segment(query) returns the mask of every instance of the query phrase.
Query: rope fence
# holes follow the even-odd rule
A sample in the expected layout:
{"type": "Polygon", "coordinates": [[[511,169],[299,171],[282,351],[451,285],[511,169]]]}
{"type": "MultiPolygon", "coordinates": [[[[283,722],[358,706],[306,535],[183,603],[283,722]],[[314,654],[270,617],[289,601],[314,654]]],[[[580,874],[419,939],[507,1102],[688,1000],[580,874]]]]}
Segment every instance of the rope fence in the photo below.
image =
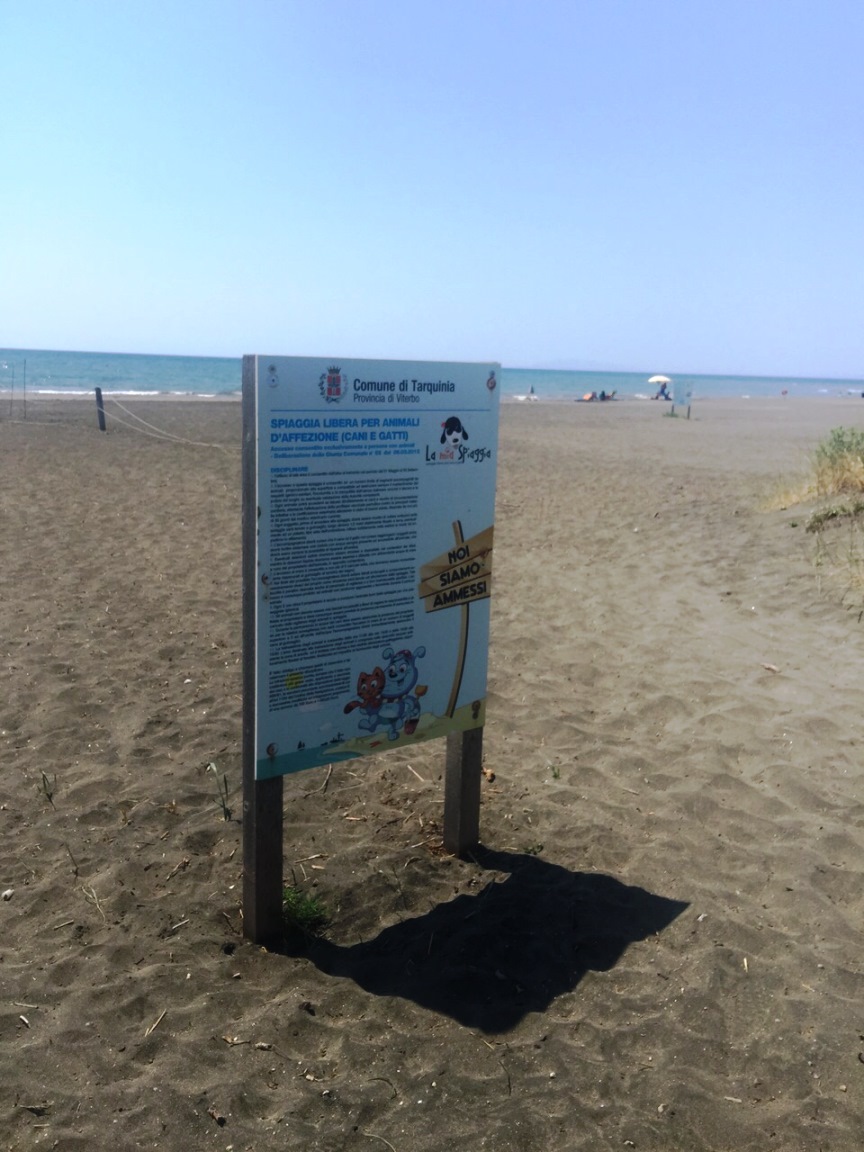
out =
{"type": "Polygon", "coordinates": [[[173,441],[191,446],[240,452],[242,448],[239,444],[235,446],[223,445],[192,440],[188,438],[171,433],[164,429],[161,429],[137,415],[115,398],[110,396],[105,398],[114,408],[118,408],[139,424],[133,424],[112,413],[111,418],[113,422],[118,423],[135,431],[142,435],[146,435],[160,439],[173,441]]]}
{"type": "Polygon", "coordinates": [[[122,429],[141,437],[234,454],[241,453],[240,433],[241,413],[240,404],[231,399],[223,402],[215,401],[222,413],[226,403],[237,409],[237,439],[235,443],[220,443],[210,440],[193,438],[170,429],[172,410],[176,412],[176,405],[183,405],[184,423],[188,424],[189,406],[199,407],[204,426],[215,423],[207,418],[208,409],[212,415],[213,401],[179,397],[170,399],[152,398],[124,402],[114,396],[97,392],[97,403],[93,405],[93,394],[26,394],[20,389],[6,397],[0,394],[0,425],[21,425],[45,427],[69,426],[90,427],[99,435],[122,429]],[[146,409],[147,418],[134,408],[140,405],[146,409]],[[164,414],[164,422],[158,418],[164,414]]]}

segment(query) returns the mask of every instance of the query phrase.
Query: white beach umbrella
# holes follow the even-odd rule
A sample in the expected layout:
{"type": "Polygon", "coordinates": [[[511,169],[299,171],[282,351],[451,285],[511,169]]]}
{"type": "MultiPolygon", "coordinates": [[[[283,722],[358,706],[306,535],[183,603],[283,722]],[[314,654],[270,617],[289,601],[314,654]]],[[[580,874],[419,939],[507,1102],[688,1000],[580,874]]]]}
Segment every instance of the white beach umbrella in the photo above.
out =
{"type": "Polygon", "coordinates": [[[671,378],[664,375],[655,375],[648,379],[648,384],[660,384],[664,383],[667,384],[671,383],[671,378]]]}

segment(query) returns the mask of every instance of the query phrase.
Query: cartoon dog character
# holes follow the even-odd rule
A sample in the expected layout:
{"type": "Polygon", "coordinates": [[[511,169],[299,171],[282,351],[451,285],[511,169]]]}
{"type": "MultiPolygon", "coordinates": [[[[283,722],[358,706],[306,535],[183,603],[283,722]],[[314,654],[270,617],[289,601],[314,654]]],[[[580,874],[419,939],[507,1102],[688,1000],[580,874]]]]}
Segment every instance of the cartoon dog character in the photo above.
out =
{"type": "Polygon", "coordinates": [[[442,432],[440,441],[442,445],[449,445],[452,450],[458,449],[469,437],[467,431],[463,426],[459,418],[455,416],[450,416],[442,425],[442,432]]]}
{"type": "MultiPolygon", "coordinates": [[[[343,711],[347,714],[358,708],[368,717],[374,715],[380,706],[382,697],[381,696],[385,683],[384,671],[380,666],[376,666],[371,673],[361,672],[358,677],[356,691],[359,698],[349,701],[344,707],[343,711]]],[[[363,726],[362,719],[359,724],[363,726]]]]}
{"type": "Polygon", "coordinates": [[[382,657],[387,663],[384,673],[384,686],[381,692],[381,702],[376,711],[359,722],[359,727],[375,732],[379,724],[386,727],[388,739],[397,740],[401,728],[409,735],[415,730],[420,713],[419,697],[426,693],[425,686],[417,685],[419,674],[416,661],[426,655],[425,646],[417,646],[413,653],[407,649],[396,651],[389,647],[382,650],[382,657]]]}

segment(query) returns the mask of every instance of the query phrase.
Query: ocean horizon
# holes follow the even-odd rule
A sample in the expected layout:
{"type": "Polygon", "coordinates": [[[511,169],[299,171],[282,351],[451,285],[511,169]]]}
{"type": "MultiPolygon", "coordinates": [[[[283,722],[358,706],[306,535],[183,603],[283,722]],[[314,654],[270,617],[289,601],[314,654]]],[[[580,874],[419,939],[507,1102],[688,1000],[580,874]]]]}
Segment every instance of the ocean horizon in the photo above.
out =
{"type": "MultiPolygon", "coordinates": [[[[0,392],[24,396],[55,395],[86,395],[99,386],[105,394],[118,396],[236,398],[241,394],[242,358],[18,349],[0,349],[0,392]]],[[[502,399],[522,399],[532,395],[540,400],[577,399],[601,391],[621,399],[651,397],[656,388],[648,383],[650,377],[661,372],[691,392],[693,399],[762,397],[820,397],[864,395],[864,378],[831,378],[717,375],[666,372],[663,366],[634,372],[503,367],[500,374],[502,399]]]]}

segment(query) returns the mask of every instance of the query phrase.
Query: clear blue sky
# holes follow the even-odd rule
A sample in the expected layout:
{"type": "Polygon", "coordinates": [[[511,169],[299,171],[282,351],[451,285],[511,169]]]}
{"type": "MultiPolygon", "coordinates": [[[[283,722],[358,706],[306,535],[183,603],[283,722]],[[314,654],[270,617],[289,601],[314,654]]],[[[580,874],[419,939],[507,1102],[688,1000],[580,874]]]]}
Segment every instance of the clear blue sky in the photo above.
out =
{"type": "Polygon", "coordinates": [[[860,0],[25,0],[0,0],[0,346],[225,355],[247,352],[502,361],[505,365],[864,377],[864,3],[860,0]]]}

